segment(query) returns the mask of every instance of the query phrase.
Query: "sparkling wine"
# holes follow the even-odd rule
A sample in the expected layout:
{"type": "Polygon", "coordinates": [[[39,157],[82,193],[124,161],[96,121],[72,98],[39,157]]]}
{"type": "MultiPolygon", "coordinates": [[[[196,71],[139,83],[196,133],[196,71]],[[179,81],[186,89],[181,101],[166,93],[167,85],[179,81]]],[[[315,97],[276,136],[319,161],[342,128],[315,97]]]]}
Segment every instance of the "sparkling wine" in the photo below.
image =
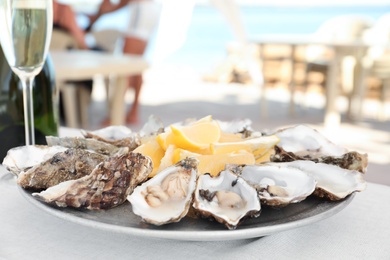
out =
{"type": "Polygon", "coordinates": [[[27,9],[17,8],[12,18],[13,44],[15,56],[15,68],[25,70],[41,67],[44,61],[45,44],[47,33],[43,28],[46,28],[47,18],[46,19],[47,12],[43,9],[27,9]]]}

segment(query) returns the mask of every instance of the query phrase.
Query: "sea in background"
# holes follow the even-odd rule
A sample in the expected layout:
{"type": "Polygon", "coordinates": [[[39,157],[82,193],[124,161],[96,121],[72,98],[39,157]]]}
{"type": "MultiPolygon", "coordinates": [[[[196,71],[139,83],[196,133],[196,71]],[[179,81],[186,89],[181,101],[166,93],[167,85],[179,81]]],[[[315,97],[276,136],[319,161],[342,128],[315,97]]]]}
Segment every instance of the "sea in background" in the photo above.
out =
{"type": "MultiPolygon", "coordinates": [[[[257,5],[251,6],[240,6],[241,18],[248,38],[259,34],[278,33],[286,33],[309,34],[315,32],[324,21],[336,16],[350,14],[366,16],[370,18],[374,21],[383,15],[390,12],[390,4],[386,5],[364,6],[355,6],[351,5],[347,6],[290,6],[286,7],[282,6],[261,6],[257,5]]],[[[235,40],[232,32],[224,16],[214,7],[210,5],[195,5],[190,24],[188,28],[184,44],[163,61],[167,64],[183,66],[190,66],[200,72],[204,72],[208,71],[226,58],[226,44],[235,40]]],[[[119,22],[126,18],[126,10],[122,10],[115,14],[115,19],[108,18],[102,21],[100,26],[105,28],[123,26],[124,22],[119,22]]],[[[153,64],[153,53],[156,43],[156,37],[153,37],[147,50],[146,56],[153,64]]]]}

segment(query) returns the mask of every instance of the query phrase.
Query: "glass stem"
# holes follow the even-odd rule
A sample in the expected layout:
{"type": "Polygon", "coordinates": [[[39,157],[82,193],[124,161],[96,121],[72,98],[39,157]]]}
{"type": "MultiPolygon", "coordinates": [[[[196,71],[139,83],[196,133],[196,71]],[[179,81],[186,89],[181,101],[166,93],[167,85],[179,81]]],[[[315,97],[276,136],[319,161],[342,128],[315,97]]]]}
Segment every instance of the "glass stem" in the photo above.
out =
{"type": "Polygon", "coordinates": [[[34,145],[35,143],[35,135],[34,120],[33,101],[33,97],[32,93],[33,89],[33,83],[35,76],[27,76],[21,80],[23,88],[23,97],[24,113],[25,135],[25,139],[26,145],[34,145]]]}

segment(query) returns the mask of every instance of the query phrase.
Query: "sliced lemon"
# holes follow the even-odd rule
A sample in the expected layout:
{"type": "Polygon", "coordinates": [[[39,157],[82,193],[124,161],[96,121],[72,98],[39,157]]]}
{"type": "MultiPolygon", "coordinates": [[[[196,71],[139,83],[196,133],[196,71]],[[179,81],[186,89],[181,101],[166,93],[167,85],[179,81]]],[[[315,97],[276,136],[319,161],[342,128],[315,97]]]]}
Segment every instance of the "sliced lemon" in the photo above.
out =
{"type": "Polygon", "coordinates": [[[279,138],[275,135],[270,135],[268,136],[264,136],[248,139],[242,141],[234,142],[215,142],[210,144],[210,150],[212,154],[221,154],[233,152],[241,150],[245,150],[254,154],[255,158],[259,158],[263,155],[273,147],[279,142],[279,138]]]}
{"type": "Polygon", "coordinates": [[[161,160],[160,163],[159,167],[156,173],[157,174],[166,168],[174,164],[174,152],[176,148],[174,145],[169,145],[165,152],[165,154],[161,160]]]}
{"type": "Polygon", "coordinates": [[[172,126],[175,128],[183,128],[181,127],[189,128],[194,125],[205,123],[210,123],[213,121],[211,115],[208,115],[196,121],[192,122],[185,126],[179,126],[171,125],[171,128],[168,128],[166,132],[162,133],[157,136],[157,140],[161,147],[165,150],[167,150],[168,146],[174,144],[175,140],[174,139],[174,135],[171,130],[172,126]]]}
{"type": "Polygon", "coordinates": [[[179,161],[188,157],[194,157],[199,160],[198,173],[201,174],[209,173],[213,176],[218,175],[224,169],[226,164],[244,164],[248,165],[255,164],[255,159],[253,154],[244,150],[236,152],[225,154],[220,154],[206,155],[194,153],[178,148],[174,152],[173,161],[175,162],[179,161]]]}
{"type": "Polygon", "coordinates": [[[153,170],[149,175],[149,177],[153,177],[156,173],[160,165],[161,160],[164,156],[165,152],[160,146],[155,138],[153,138],[136,148],[133,152],[137,152],[149,157],[150,157],[153,163],[153,170]]]}
{"type": "Polygon", "coordinates": [[[272,149],[269,149],[266,153],[261,156],[257,158],[256,159],[256,163],[270,162],[270,157],[275,153],[274,149],[270,148],[272,149]]]}
{"type": "Polygon", "coordinates": [[[206,122],[194,124],[186,126],[179,127],[171,125],[172,136],[166,139],[166,144],[173,144],[180,148],[195,152],[200,152],[203,150],[208,150],[211,143],[216,142],[220,139],[221,131],[219,125],[215,120],[210,122],[206,122]]]}
{"type": "Polygon", "coordinates": [[[202,123],[209,123],[213,121],[212,117],[213,116],[209,115],[207,116],[206,116],[190,124],[191,125],[202,123]]]}
{"type": "Polygon", "coordinates": [[[221,135],[219,140],[217,141],[221,143],[224,142],[236,142],[243,141],[242,134],[236,133],[231,133],[221,132],[221,135]]]}
{"type": "Polygon", "coordinates": [[[168,146],[172,143],[172,139],[171,141],[173,135],[172,132],[168,131],[170,132],[165,132],[157,135],[156,139],[158,143],[162,149],[167,150],[168,146]]]}

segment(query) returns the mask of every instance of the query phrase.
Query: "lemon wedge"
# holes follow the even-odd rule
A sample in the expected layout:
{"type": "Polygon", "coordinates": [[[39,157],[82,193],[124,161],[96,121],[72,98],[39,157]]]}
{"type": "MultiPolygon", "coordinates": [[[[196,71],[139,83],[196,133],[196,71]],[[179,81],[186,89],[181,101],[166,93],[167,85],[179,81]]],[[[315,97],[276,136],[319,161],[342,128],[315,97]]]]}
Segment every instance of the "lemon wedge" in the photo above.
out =
{"type": "Polygon", "coordinates": [[[135,152],[140,153],[146,156],[150,157],[153,163],[153,171],[149,174],[149,178],[155,176],[160,165],[161,159],[165,156],[165,152],[160,146],[156,139],[157,138],[153,138],[151,139],[150,139],[146,142],[138,147],[134,150],[132,151],[135,152]]]}
{"type": "Polygon", "coordinates": [[[210,122],[206,122],[194,124],[186,126],[178,127],[171,124],[171,129],[172,135],[165,139],[166,144],[173,144],[180,148],[188,150],[194,152],[201,152],[209,149],[210,143],[216,142],[220,139],[221,133],[220,127],[216,121],[212,121],[210,122]]]}
{"type": "Polygon", "coordinates": [[[239,151],[225,154],[221,154],[205,155],[191,152],[178,148],[174,152],[173,161],[174,163],[179,161],[188,157],[194,157],[199,160],[198,170],[198,174],[203,174],[208,173],[213,176],[217,176],[221,171],[225,169],[225,164],[243,164],[250,165],[255,164],[255,159],[253,154],[244,150],[239,151]]]}
{"type": "Polygon", "coordinates": [[[215,142],[210,144],[210,150],[212,154],[223,154],[243,150],[253,153],[256,159],[259,158],[269,151],[271,148],[279,142],[279,138],[275,135],[271,135],[267,136],[263,136],[254,138],[246,139],[242,141],[234,142],[215,142]]]}

